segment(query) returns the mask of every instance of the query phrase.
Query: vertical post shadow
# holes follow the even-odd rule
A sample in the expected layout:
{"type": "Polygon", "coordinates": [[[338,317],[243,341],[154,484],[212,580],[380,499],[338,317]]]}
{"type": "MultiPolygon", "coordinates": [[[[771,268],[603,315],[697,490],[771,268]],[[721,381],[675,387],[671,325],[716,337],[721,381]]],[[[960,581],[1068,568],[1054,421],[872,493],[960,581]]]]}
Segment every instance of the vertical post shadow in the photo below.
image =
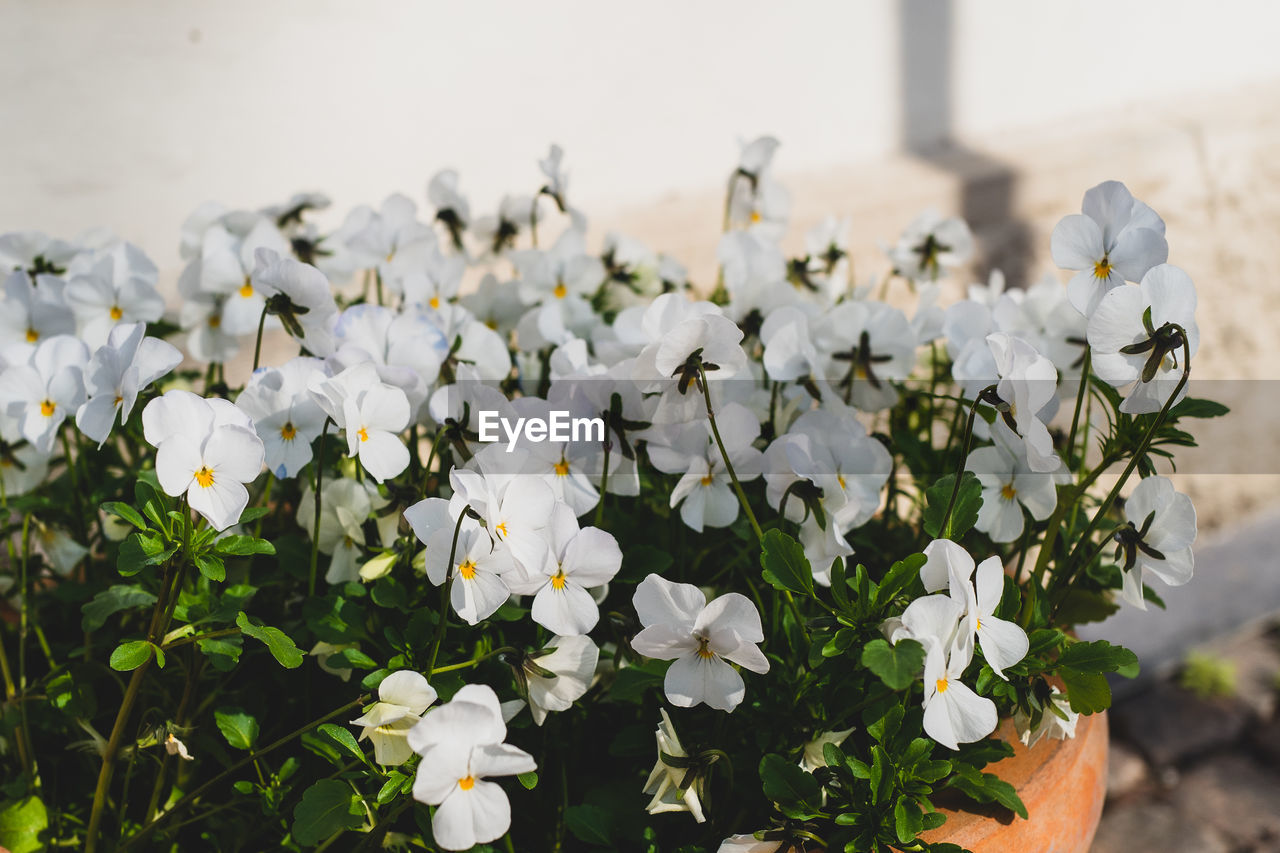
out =
{"type": "Polygon", "coordinates": [[[958,143],[954,137],[953,73],[954,63],[954,0],[898,0],[900,143],[906,152],[960,178],[961,188],[960,211],[973,230],[981,248],[981,273],[997,268],[1003,269],[1011,286],[1028,286],[1032,255],[1031,228],[1017,218],[1015,204],[1018,176],[1014,168],[987,154],[958,143]]]}

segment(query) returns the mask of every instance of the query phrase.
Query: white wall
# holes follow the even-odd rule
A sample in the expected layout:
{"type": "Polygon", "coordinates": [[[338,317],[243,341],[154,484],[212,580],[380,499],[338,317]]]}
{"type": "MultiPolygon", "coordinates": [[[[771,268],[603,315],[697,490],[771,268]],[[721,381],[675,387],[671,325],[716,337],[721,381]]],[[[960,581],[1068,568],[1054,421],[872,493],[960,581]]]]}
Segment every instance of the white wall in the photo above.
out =
{"type": "MultiPolygon", "coordinates": [[[[1280,76],[1280,4],[1226,0],[1211,3],[1119,0],[1050,3],[989,0],[874,2],[597,2],[358,3],[231,0],[215,3],[71,0],[49,3],[0,2],[0,171],[0,231],[34,227],[67,236],[101,223],[142,244],[166,268],[176,259],[177,226],[189,210],[208,197],[247,207],[279,200],[298,189],[323,188],[343,208],[400,189],[420,198],[426,178],[442,165],[458,166],[475,205],[487,208],[506,188],[537,189],[535,160],[552,140],[566,146],[579,205],[608,208],[719,181],[734,158],[736,137],[772,131],[785,141],[779,164],[784,173],[875,157],[900,145],[902,54],[950,94],[949,120],[958,136],[977,137],[1131,103],[1280,76]]],[[[943,95],[917,90],[910,103],[928,119],[943,95]]]]}

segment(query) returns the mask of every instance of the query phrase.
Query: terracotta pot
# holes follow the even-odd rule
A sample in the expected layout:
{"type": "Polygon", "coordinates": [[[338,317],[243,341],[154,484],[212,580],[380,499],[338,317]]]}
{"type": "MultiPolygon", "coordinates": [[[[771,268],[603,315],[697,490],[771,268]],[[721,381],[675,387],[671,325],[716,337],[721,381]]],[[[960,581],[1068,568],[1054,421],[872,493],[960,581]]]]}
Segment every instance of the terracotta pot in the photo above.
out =
{"type": "Polygon", "coordinates": [[[1015,787],[1027,808],[1030,818],[1025,821],[996,806],[978,811],[952,809],[939,798],[934,802],[948,818],[944,826],[921,837],[930,842],[950,842],[979,853],[1088,853],[1100,819],[1105,798],[1108,746],[1106,713],[1079,717],[1075,738],[1064,741],[1044,739],[1028,750],[1017,738],[1011,719],[1003,721],[996,734],[1014,745],[1015,755],[984,768],[1015,787]]]}

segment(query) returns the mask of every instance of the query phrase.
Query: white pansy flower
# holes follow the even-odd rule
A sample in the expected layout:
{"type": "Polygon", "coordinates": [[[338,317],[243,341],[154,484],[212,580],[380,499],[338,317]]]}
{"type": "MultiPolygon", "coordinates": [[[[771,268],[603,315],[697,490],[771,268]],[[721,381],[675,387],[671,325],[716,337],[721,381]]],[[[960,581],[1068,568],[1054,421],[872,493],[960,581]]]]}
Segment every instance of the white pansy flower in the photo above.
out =
{"type": "Polygon", "coordinates": [[[351,721],[351,725],[363,726],[359,740],[369,739],[373,743],[375,761],[382,766],[398,766],[409,760],[414,754],[408,739],[409,731],[418,723],[429,706],[437,700],[437,693],[424,676],[411,670],[400,670],[387,675],[378,685],[378,701],[365,710],[361,716],[351,721]]]}
{"type": "Polygon", "coordinates": [[[139,394],[154,382],[174,369],[183,360],[180,351],[165,341],[145,335],[145,323],[117,324],[109,332],[106,344],[94,353],[84,372],[87,400],[77,409],[76,422],[81,432],[101,445],[109,436],[118,415],[121,423],[127,422],[139,394]]]}
{"type": "MultiPolygon", "coordinates": [[[[338,584],[357,580],[362,550],[366,543],[362,525],[373,511],[369,492],[357,481],[350,479],[332,479],[323,481],[318,547],[321,552],[332,555],[325,579],[328,584],[338,584]]],[[[315,517],[314,492],[310,486],[305,486],[299,501],[296,521],[310,537],[314,535],[315,517]]]]}
{"type": "Polygon", "coordinates": [[[590,689],[599,658],[599,649],[588,636],[556,636],[546,644],[554,649],[549,652],[530,655],[529,659],[540,669],[555,674],[553,679],[537,673],[526,671],[530,710],[536,724],[542,726],[549,711],[559,712],[567,710],[590,689]]]}
{"type": "Polygon", "coordinates": [[[89,552],[89,549],[74,540],[66,530],[35,520],[35,535],[32,541],[36,549],[43,554],[54,571],[66,578],[89,552]]]}
{"type": "Polygon", "coordinates": [[[0,477],[3,481],[4,494],[10,499],[27,493],[42,484],[48,472],[50,456],[41,452],[29,443],[15,448],[0,445],[0,477]]]}
{"type": "MultiPolygon", "coordinates": [[[[148,323],[160,320],[164,312],[164,299],[156,290],[151,280],[139,275],[131,275],[129,269],[118,270],[116,257],[107,254],[82,273],[69,278],[65,292],[67,302],[77,317],[82,339],[91,347],[98,347],[107,342],[109,333],[119,324],[148,323]]],[[[154,265],[149,269],[154,274],[154,265]]]]}
{"type": "MultiPolygon", "coordinates": [[[[216,530],[224,530],[237,522],[248,502],[248,493],[244,484],[253,481],[261,471],[264,457],[263,443],[252,429],[239,423],[220,422],[219,414],[226,411],[221,405],[196,397],[194,403],[169,394],[149,402],[143,414],[144,428],[148,441],[157,447],[156,471],[161,487],[170,496],[186,495],[191,507],[205,517],[216,530]]],[[[245,418],[229,401],[218,401],[238,414],[222,417],[245,418]]]]}
{"type": "Polygon", "coordinates": [[[535,759],[524,751],[505,743],[506,729],[498,699],[491,688],[483,685],[466,685],[457,692],[451,701],[431,712],[409,732],[409,744],[422,757],[413,786],[413,798],[429,805],[437,806],[432,817],[432,832],[436,844],[447,850],[466,850],[477,844],[492,841],[504,835],[510,827],[511,809],[506,793],[490,778],[536,771],[535,759]]]}
{"type": "Polygon", "coordinates": [[[271,249],[261,248],[255,252],[255,266],[251,279],[254,287],[266,300],[269,315],[277,316],[290,334],[311,354],[323,357],[332,354],[334,349],[333,328],[338,311],[328,279],[315,267],[278,254],[271,249]]]}
{"type": "Polygon", "coordinates": [[[458,190],[459,176],[456,170],[446,169],[438,172],[430,179],[427,189],[427,200],[434,209],[434,219],[445,227],[449,234],[454,249],[459,252],[464,250],[463,236],[471,220],[469,201],[458,190]]]}
{"type": "Polygon", "coordinates": [[[975,527],[989,536],[993,542],[1005,543],[1017,540],[1024,530],[1024,508],[1036,521],[1043,521],[1051,515],[1057,504],[1057,482],[1063,472],[1039,473],[1032,470],[1028,461],[1025,442],[1000,419],[990,427],[994,445],[973,450],[966,459],[965,470],[975,473],[982,489],[982,502],[975,527]]]}
{"type": "Polygon", "coordinates": [[[83,370],[88,360],[88,351],[81,341],[68,335],[55,335],[27,350],[25,363],[11,364],[0,372],[0,402],[7,416],[18,421],[21,435],[43,453],[50,453],[56,438],[58,429],[66,418],[73,416],[85,399],[83,370]]]}
{"type": "Polygon", "coordinates": [[[46,275],[35,276],[40,286],[24,271],[19,269],[10,273],[4,281],[4,295],[0,303],[0,347],[18,343],[35,344],[56,335],[66,335],[75,333],[75,319],[63,296],[63,286],[59,279],[46,275]]]}
{"type": "Polygon", "coordinates": [[[903,312],[884,303],[847,300],[829,311],[814,326],[815,345],[831,359],[825,376],[839,389],[845,401],[863,411],[878,411],[892,406],[897,401],[897,393],[891,383],[905,379],[914,367],[917,342],[916,335],[903,312]]]}
{"type": "Polygon", "coordinates": [[[660,709],[661,720],[656,731],[658,757],[642,791],[653,796],[646,809],[651,814],[688,811],[698,823],[706,822],[701,802],[702,776],[698,775],[686,788],[683,783],[689,772],[688,767],[674,767],[665,762],[663,756],[668,755],[678,759],[688,758],[666,710],[660,709]]]}
{"type": "Polygon", "coordinates": [[[777,853],[790,846],[779,840],[757,840],[753,834],[736,834],[725,839],[717,850],[717,853],[777,853]]]}
{"type": "Polygon", "coordinates": [[[954,217],[944,217],[935,210],[926,210],[910,223],[893,248],[888,251],[895,273],[915,282],[935,281],[952,270],[967,263],[973,255],[973,236],[964,220],[954,217]]]}
{"type": "Polygon", "coordinates": [[[1176,491],[1171,480],[1161,476],[1151,476],[1142,480],[1125,501],[1124,510],[1127,522],[1112,534],[1117,544],[1116,558],[1121,564],[1123,579],[1123,596],[1127,602],[1146,610],[1143,588],[1144,577],[1149,573],[1170,586],[1180,586],[1191,580],[1194,570],[1194,555],[1191,547],[1197,535],[1196,513],[1190,497],[1176,491]]]}
{"type": "Polygon", "coordinates": [[[312,460],[312,443],[323,431],[326,415],[308,391],[310,384],[324,375],[324,362],[315,358],[297,357],[278,367],[258,369],[236,401],[236,405],[250,415],[257,433],[264,443],[266,467],[278,478],[296,477],[301,469],[312,460]]]}
{"type": "Polygon", "coordinates": [[[541,572],[520,572],[510,584],[515,593],[534,596],[530,613],[535,622],[562,636],[583,635],[595,627],[599,617],[598,607],[588,590],[606,585],[621,568],[622,554],[614,536],[595,527],[580,528],[572,510],[566,504],[557,504],[546,530],[549,547],[541,572]]]}
{"type": "Polygon", "coordinates": [[[811,773],[819,768],[828,766],[825,757],[824,747],[828,743],[838,747],[842,744],[855,729],[851,728],[843,730],[819,732],[803,746],[800,764],[802,768],[811,773]]]}
{"type": "MultiPolygon", "coordinates": [[[[1092,365],[1099,378],[1118,388],[1134,383],[1119,410],[1129,414],[1157,413],[1174,392],[1187,366],[1183,338],[1193,358],[1198,350],[1199,335],[1195,317],[1197,298],[1194,284],[1185,272],[1173,265],[1161,264],[1150,269],[1138,287],[1116,288],[1102,298],[1089,322],[1088,339],[1093,352],[1092,365]]],[[[1179,392],[1179,400],[1185,395],[1185,387],[1179,392]]]]}
{"type": "Polygon", "coordinates": [[[1168,256],[1164,222],[1150,207],[1134,198],[1123,184],[1115,181],[1106,181],[1088,190],[1083,197],[1082,213],[1064,217],[1054,229],[1051,239],[1052,260],[1061,268],[1078,271],[1068,284],[1069,298],[1078,311],[1086,316],[1092,316],[1104,295],[1128,281],[1138,282],[1154,266],[1165,263],[1168,256]]]}
{"type": "Polygon", "coordinates": [[[1059,469],[1061,462],[1054,451],[1052,438],[1041,415],[1042,410],[1056,402],[1056,388],[1057,372],[1053,364],[1025,340],[1002,332],[987,335],[986,340],[992,354],[999,377],[996,393],[1008,407],[1008,420],[1014,422],[1010,425],[1025,441],[1028,465],[1033,472],[1050,473],[1059,469]]]}
{"type": "Polygon", "coordinates": [[[678,707],[690,707],[704,702],[713,708],[731,712],[745,697],[745,683],[730,661],[759,674],[768,673],[770,663],[757,646],[764,638],[759,612],[750,600],[738,593],[726,593],[708,604],[704,595],[695,585],[670,582],[655,574],[650,574],[637,586],[633,602],[644,629],[632,639],[632,647],[639,654],[652,658],[674,660],[665,677],[664,690],[669,700],[678,707]]]}
{"type": "Polygon", "coordinates": [[[425,569],[428,579],[437,586],[444,584],[451,575],[453,580],[450,592],[450,603],[456,613],[469,624],[474,625],[492,615],[512,594],[503,576],[514,571],[514,563],[509,550],[493,540],[488,531],[468,518],[458,533],[456,549],[453,545],[454,531],[447,528],[436,531],[427,542],[425,569]],[[453,564],[448,562],[452,550],[453,564]]]}
{"type": "Polygon", "coordinates": [[[1030,749],[1045,737],[1058,740],[1067,740],[1075,737],[1079,714],[1071,709],[1067,697],[1054,685],[1051,689],[1049,705],[1045,707],[1039,725],[1031,729],[1029,716],[1019,711],[1013,715],[1013,721],[1021,742],[1030,749]]]}

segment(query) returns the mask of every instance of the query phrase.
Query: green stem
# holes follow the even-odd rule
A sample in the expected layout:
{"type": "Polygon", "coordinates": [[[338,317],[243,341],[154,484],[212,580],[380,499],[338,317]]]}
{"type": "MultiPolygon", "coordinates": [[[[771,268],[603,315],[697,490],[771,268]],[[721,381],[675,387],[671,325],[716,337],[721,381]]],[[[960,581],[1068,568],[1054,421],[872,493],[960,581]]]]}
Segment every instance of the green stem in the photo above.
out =
{"type": "Polygon", "coordinates": [[[430,669],[429,674],[431,675],[473,667],[484,661],[494,657],[505,652],[515,652],[519,650],[511,646],[504,646],[479,656],[475,657],[468,661],[463,662],[430,669]]]}
{"type": "Polygon", "coordinates": [[[260,357],[265,324],[265,320],[268,314],[267,306],[264,304],[257,329],[253,363],[253,371],[256,372],[260,363],[260,357]]]}
{"type": "Polygon", "coordinates": [[[325,446],[329,427],[333,422],[332,418],[326,418],[320,438],[317,455],[314,464],[315,468],[314,485],[314,516],[309,569],[308,596],[314,596],[316,588],[318,560],[318,541],[321,518],[322,496],[321,489],[325,446]]]}
{"type": "Polygon", "coordinates": [[[439,620],[428,663],[427,672],[434,674],[436,660],[446,632],[450,602],[451,589],[456,575],[455,571],[455,561],[457,545],[462,524],[470,509],[469,505],[461,511],[454,531],[449,559],[447,564],[448,574],[442,587],[439,620]]]}
{"type": "Polygon", "coordinates": [[[368,697],[362,696],[304,725],[257,751],[253,756],[244,758],[224,770],[186,795],[173,806],[142,827],[139,832],[129,838],[122,844],[117,853],[133,847],[153,832],[165,820],[193,803],[198,797],[211,787],[253,761],[271,752],[295,738],[339,715],[348,711],[364,703],[368,697]]]}
{"type": "Polygon", "coordinates": [[[1076,559],[1089,542],[1091,536],[1114,503],[1127,480],[1146,453],[1156,434],[1163,424],[1170,410],[1189,380],[1190,368],[1189,342],[1185,330],[1175,324],[1175,328],[1182,334],[1184,362],[1182,375],[1177,385],[1156,416],[1128,463],[1092,518],[1067,558],[1066,566],[1067,570],[1061,578],[1054,577],[1055,611],[1060,606],[1063,590],[1069,588],[1070,582],[1078,572],[1081,566],[1076,559]]]}
{"type": "Polygon", "coordinates": [[[953,487],[946,510],[939,528],[939,538],[950,538],[950,521],[958,495],[972,438],[972,432],[978,406],[982,397],[981,392],[971,405],[964,433],[959,461],[954,477],[953,487]]]}
{"type": "Polygon", "coordinates": [[[604,443],[603,460],[603,468],[600,485],[599,494],[599,502],[596,509],[594,520],[594,525],[598,528],[602,527],[604,514],[609,472],[609,466],[611,447],[611,442],[607,437],[604,443]]]}
{"type": "Polygon", "coordinates": [[[734,469],[719,432],[710,398],[709,389],[704,366],[699,362],[698,367],[700,384],[704,399],[706,410],[714,438],[740,504],[748,519],[758,542],[763,538],[762,530],[747,499],[744,491],[734,469]]]}
{"type": "MultiPolygon", "coordinates": [[[[1083,404],[1088,388],[1091,365],[1091,348],[1087,343],[1084,352],[1080,383],[1077,395],[1069,434],[1067,442],[1067,471],[1074,471],[1075,447],[1077,429],[1083,404]]],[[[1087,428],[1086,430],[1086,443],[1087,441],[1087,428]]]]}
{"type": "MultiPolygon", "coordinates": [[[[26,660],[26,642],[29,630],[30,591],[28,585],[29,541],[31,516],[29,512],[23,515],[21,539],[20,588],[22,599],[20,614],[19,647],[18,657],[19,679],[18,685],[20,693],[25,694],[27,687],[26,660]]],[[[27,711],[27,702],[20,704],[20,715],[28,752],[27,781],[29,786],[37,785],[39,774],[37,762],[31,738],[31,731],[27,711]]]]}

